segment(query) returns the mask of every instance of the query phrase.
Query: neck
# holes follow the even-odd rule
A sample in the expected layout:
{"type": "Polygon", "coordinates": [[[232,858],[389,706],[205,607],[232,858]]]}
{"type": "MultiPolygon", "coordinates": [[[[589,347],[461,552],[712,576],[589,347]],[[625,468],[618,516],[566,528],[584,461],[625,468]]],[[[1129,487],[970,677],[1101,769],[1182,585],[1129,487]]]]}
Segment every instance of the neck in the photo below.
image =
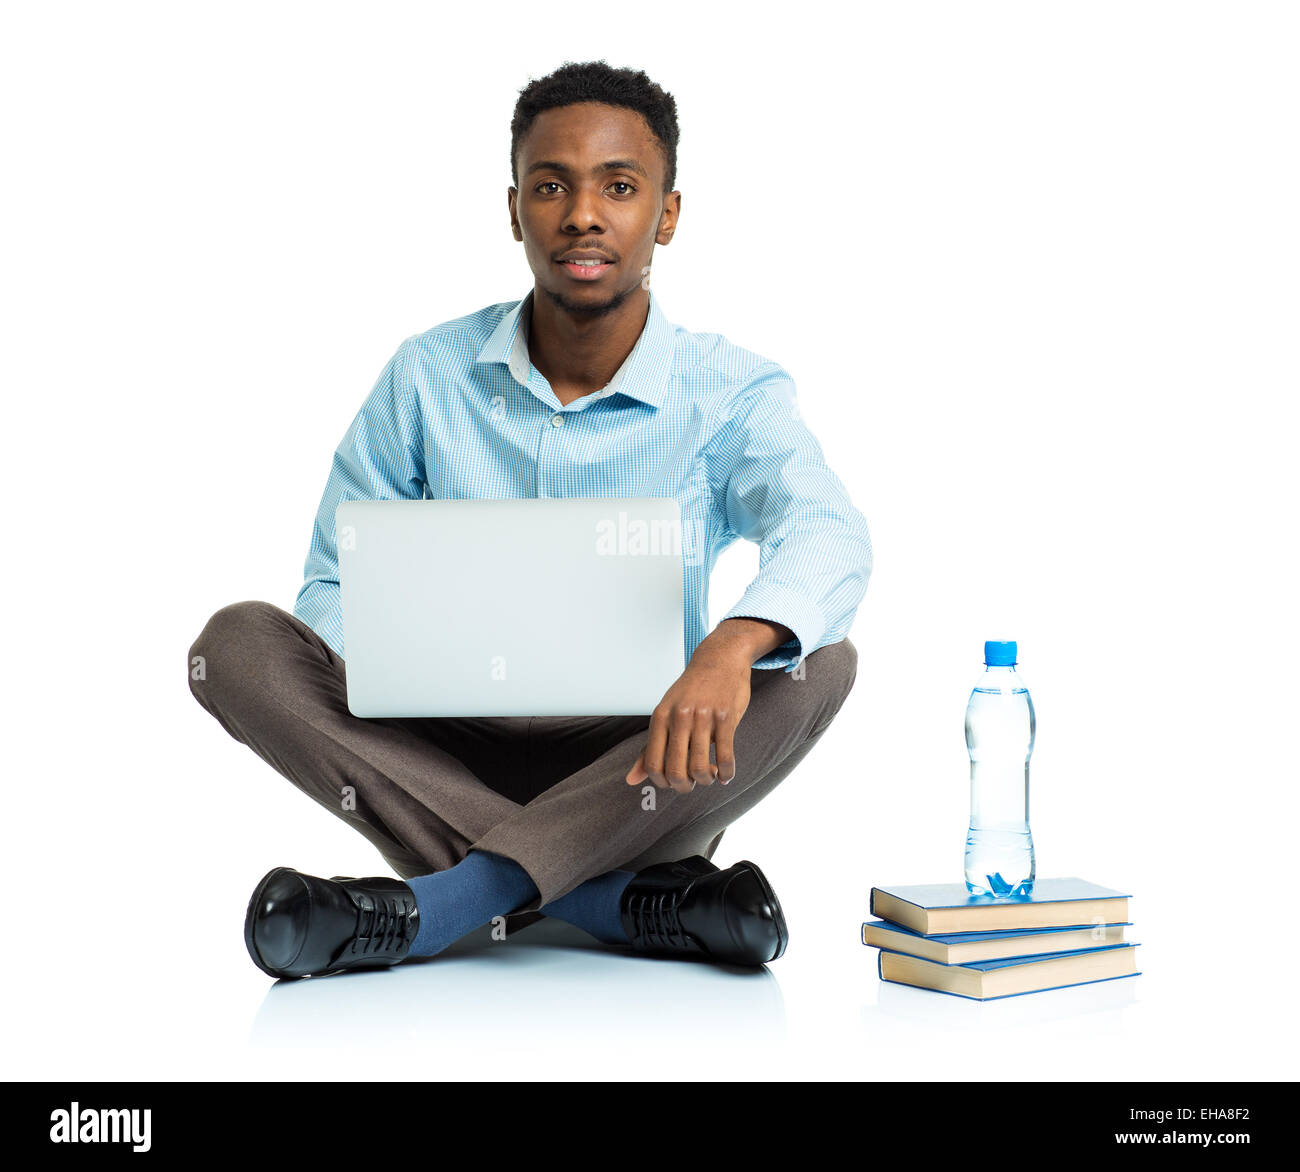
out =
{"type": "Polygon", "coordinates": [[[561,389],[575,397],[602,389],[627,358],[645,327],[649,310],[649,291],[638,285],[616,305],[600,313],[574,312],[534,287],[528,343],[531,362],[546,378],[559,398],[561,389]]]}

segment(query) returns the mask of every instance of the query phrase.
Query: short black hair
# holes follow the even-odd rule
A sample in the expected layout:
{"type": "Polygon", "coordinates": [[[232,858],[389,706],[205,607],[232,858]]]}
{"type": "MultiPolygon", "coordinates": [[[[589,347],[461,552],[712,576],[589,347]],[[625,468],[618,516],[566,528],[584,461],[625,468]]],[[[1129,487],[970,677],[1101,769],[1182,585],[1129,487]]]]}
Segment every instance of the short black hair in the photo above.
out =
{"type": "Polygon", "coordinates": [[[517,186],[517,154],[520,141],[538,115],[547,110],[584,102],[597,102],[633,110],[641,114],[660,143],[665,162],[664,193],[672,192],[675,184],[676,160],[679,132],[675,99],[647,76],[645,71],[611,67],[603,60],[582,63],[566,62],[548,76],[530,81],[520,92],[511,122],[511,176],[517,186]]]}

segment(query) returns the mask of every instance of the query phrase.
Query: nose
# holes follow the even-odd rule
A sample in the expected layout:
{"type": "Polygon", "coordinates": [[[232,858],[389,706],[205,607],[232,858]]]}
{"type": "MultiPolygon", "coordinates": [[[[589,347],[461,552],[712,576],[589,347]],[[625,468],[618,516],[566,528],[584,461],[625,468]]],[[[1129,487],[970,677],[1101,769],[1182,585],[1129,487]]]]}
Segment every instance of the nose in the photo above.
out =
{"type": "Polygon", "coordinates": [[[600,193],[584,186],[575,191],[567,207],[563,228],[568,233],[578,235],[604,232],[604,227],[600,193]]]}

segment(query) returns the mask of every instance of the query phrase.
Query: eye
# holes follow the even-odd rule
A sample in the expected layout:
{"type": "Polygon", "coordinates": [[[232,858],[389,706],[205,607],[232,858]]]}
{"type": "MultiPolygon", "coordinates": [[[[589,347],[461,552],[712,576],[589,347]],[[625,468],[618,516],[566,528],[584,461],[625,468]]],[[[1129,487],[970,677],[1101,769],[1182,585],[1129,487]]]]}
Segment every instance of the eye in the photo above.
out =
{"type": "Polygon", "coordinates": [[[546,192],[542,190],[545,188],[551,188],[560,189],[560,184],[554,181],[545,181],[542,183],[537,185],[536,190],[545,194],[552,194],[552,192],[546,192]]]}
{"type": "Polygon", "coordinates": [[[609,186],[612,188],[622,188],[627,190],[614,192],[615,194],[624,195],[633,193],[635,189],[632,184],[625,181],[616,181],[609,186]]]}

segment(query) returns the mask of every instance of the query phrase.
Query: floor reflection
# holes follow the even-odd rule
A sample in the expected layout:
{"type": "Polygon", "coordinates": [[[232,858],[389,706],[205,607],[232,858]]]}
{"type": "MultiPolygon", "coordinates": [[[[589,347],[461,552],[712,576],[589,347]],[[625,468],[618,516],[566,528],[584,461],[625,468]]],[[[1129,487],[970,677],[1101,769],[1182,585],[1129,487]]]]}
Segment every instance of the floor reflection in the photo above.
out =
{"type": "Polygon", "coordinates": [[[548,920],[534,924],[504,942],[494,942],[486,926],[436,957],[380,970],[274,983],[255,1015],[248,1040],[253,1047],[388,1049],[426,1044],[442,1054],[450,1047],[540,1047],[577,1039],[623,1051],[632,1038],[649,1047],[690,1049],[705,1039],[761,1046],[785,1040],[785,1007],[779,983],[768,969],[743,969],[692,960],[641,957],[605,948],[571,925],[548,920]]]}
{"type": "Polygon", "coordinates": [[[870,1029],[900,1024],[936,1026],[946,1030],[1001,1031],[1007,1028],[1063,1021],[1088,1015],[1114,1013],[1137,1003],[1141,975],[1024,995],[981,1001],[888,982],[879,982],[877,1004],[863,1008],[862,1024],[870,1029]]]}

